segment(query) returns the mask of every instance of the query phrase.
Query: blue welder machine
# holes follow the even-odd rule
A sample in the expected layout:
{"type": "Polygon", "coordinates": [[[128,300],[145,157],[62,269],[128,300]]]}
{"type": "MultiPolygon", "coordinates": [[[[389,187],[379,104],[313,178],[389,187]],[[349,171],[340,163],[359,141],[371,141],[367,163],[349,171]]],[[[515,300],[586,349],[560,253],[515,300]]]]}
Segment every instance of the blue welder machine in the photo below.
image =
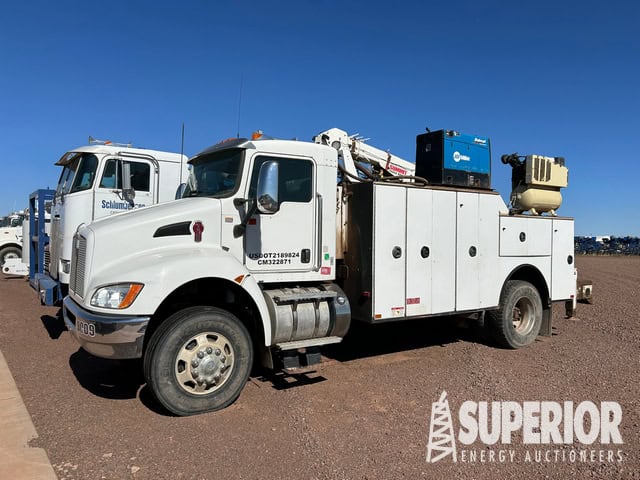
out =
{"type": "Polygon", "coordinates": [[[491,181],[490,143],[488,138],[475,135],[467,135],[451,130],[440,130],[419,135],[416,139],[416,175],[424,178],[434,185],[447,185],[472,188],[491,189],[491,181]]]}

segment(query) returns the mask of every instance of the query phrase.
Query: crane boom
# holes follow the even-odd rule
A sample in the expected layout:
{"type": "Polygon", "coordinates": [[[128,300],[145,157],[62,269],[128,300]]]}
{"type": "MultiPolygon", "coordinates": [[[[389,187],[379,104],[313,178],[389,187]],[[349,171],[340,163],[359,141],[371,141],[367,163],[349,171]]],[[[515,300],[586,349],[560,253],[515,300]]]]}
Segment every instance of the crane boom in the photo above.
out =
{"type": "Polygon", "coordinates": [[[365,143],[365,140],[356,135],[350,135],[346,132],[337,128],[333,128],[320,133],[313,138],[314,143],[330,145],[338,151],[344,162],[344,167],[347,173],[354,177],[358,177],[358,169],[355,163],[366,164],[386,171],[393,175],[400,176],[413,176],[415,173],[415,164],[392,154],[387,151],[382,150],[365,143]]]}

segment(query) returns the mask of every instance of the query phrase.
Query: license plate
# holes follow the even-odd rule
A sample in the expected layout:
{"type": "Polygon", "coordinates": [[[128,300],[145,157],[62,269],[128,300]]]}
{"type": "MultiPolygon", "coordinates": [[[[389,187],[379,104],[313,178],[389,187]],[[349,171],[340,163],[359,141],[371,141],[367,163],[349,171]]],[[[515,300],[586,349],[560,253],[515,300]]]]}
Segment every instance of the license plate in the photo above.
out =
{"type": "Polygon", "coordinates": [[[91,323],[86,322],[80,319],[76,319],[76,328],[79,334],[90,337],[95,337],[96,332],[95,329],[95,325],[91,323]]]}

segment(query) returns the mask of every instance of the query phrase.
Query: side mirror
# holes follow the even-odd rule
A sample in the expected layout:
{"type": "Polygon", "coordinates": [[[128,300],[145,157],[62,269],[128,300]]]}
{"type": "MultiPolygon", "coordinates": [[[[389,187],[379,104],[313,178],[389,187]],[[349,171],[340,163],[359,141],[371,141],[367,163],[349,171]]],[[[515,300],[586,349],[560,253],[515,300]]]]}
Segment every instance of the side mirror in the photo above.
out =
{"type": "Polygon", "coordinates": [[[135,191],[132,187],[128,189],[123,189],[122,192],[122,196],[124,200],[128,203],[133,206],[135,197],[135,191]]]}
{"type": "Polygon", "coordinates": [[[175,200],[180,199],[182,198],[187,187],[187,183],[183,183],[178,186],[178,187],[175,194],[175,200]]]}
{"type": "Polygon", "coordinates": [[[261,166],[258,179],[257,188],[257,208],[261,213],[270,214],[276,213],[279,209],[278,193],[279,175],[279,166],[277,162],[273,161],[267,161],[261,166]]]}
{"type": "Polygon", "coordinates": [[[135,191],[132,187],[131,182],[131,165],[127,162],[123,162],[122,165],[123,178],[122,179],[122,196],[124,200],[133,206],[134,201],[135,197],[135,191]]]}

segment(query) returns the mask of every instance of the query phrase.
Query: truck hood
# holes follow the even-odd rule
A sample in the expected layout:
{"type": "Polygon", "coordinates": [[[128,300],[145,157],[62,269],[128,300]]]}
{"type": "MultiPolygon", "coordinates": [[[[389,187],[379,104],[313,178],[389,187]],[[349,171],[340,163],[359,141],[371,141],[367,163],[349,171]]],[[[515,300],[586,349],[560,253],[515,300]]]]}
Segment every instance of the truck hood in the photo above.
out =
{"type": "Polygon", "coordinates": [[[221,218],[221,200],[212,198],[187,198],[131,211],[98,220],[80,229],[83,236],[87,237],[91,252],[91,263],[102,270],[107,270],[116,265],[120,271],[135,270],[139,256],[152,255],[160,258],[171,250],[186,248],[207,248],[220,246],[221,218]],[[195,222],[201,222],[202,231],[196,236],[193,226],[195,222]]]}
{"type": "Polygon", "coordinates": [[[188,231],[192,234],[190,226],[193,222],[198,220],[219,231],[220,213],[220,200],[211,198],[188,198],[133,210],[102,218],[95,221],[88,226],[98,238],[115,237],[127,237],[131,242],[145,241],[152,238],[179,235],[181,230],[177,227],[171,230],[171,226],[190,223],[188,231]],[[215,226],[211,225],[213,221],[215,226]]]}
{"type": "Polygon", "coordinates": [[[22,235],[22,227],[0,227],[0,243],[2,240],[11,241],[15,241],[20,239],[22,235]]]}

